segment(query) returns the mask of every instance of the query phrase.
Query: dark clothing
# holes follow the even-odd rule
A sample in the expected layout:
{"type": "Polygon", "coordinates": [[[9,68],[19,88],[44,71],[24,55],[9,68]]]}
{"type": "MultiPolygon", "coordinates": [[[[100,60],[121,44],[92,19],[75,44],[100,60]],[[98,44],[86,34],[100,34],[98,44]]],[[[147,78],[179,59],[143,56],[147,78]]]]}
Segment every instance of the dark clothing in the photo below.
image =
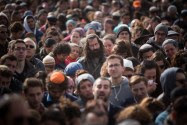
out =
{"type": "Polygon", "coordinates": [[[4,42],[6,43],[2,45],[3,44],[0,44],[1,48],[0,51],[0,59],[3,55],[7,54],[8,50],[8,42],[4,42]]]}
{"type": "Polygon", "coordinates": [[[11,79],[10,87],[9,87],[12,92],[17,93],[21,93],[23,89],[23,83],[19,81],[19,80],[14,77],[11,79]]]}
{"type": "Polygon", "coordinates": [[[43,60],[43,58],[46,58],[44,57],[48,55],[44,48],[41,48],[40,52],[39,53],[39,59],[43,60]]]}
{"type": "Polygon", "coordinates": [[[108,125],[115,125],[116,120],[116,116],[122,109],[122,107],[120,107],[116,106],[111,103],[109,103],[108,112],[108,116],[109,120],[108,121],[108,125]]]}
{"type": "Polygon", "coordinates": [[[23,83],[25,79],[30,77],[34,77],[37,72],[37,71],[31,63],[26,60],[25,62],[25,66],[22,73],[15,72],[15,78],[19,80],[19,81],[23,83]]]}
{"type": "Polygon", "coordinates": [[[45,67],[41,60],[40,60],[37,58],[33,57],[30,61],[31,63],[34,67],[35,69],[36,67],[37,71],[45,71],[45,67]]]}
{"type": "MultiPolygon", "coordinates": [[[[45,107],[48,107],[52,105],[53,104],[58,103],[59,102],[55,102],[49,94],[50,93],[46,92],[44,94],[43,101],[42,101],[45,107]]],[[[66,98],[70,99],[71,102],[72,100],[72,102],[77,100],[77,97],[74,96],[67,93],[63,96],[66,98]]]]}
{"type": "Polygon", "coordinates": [[[76,103],[79,105],[81,111],[83,111],[86,105],[86,100],[83,99],[79,97],[75,102],[76,103]]]}
{"type": "Polygon", "coordinates": [[[100,77],[100,71],[102,66],[106,59],[104,58],[106,57],[104,57],[100,59],[99,58],[97,63],[94,59],[94,58],[87,60],[86,61],[85,57],[83,57],[79,59],[78,62],[82,64],[84,70],[88,71],[92,76],[94,76],[95,79],[99,77],[100,77]]]}

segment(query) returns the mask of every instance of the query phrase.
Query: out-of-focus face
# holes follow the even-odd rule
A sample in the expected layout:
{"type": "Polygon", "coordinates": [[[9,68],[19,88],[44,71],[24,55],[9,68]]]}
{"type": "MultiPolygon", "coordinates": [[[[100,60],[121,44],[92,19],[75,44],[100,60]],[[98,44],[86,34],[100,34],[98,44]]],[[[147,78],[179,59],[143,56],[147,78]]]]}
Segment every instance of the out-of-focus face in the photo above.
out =
{"type": "Polygon", "coordinates": [[[35,27],[35,20],[33,18],[30,18],[28,19],[27,20],[28,25],[30,28],[31,29],[33,30],[35,27]]]}
{"type": "Polygon", "coordinates": [[[172,44],[166,44],[163,48],[168,58],[169,57],[171,60],[175,54],[176,54],[178,49],[172,44]]]}
{"type": "Polygon", "coordinates": [[[153,54],[155,52],[151,51],[150,51],[143,53],[143,55],[142,56],[144,60],[149,60],[153,54]]]}
{"type": "Polygon", "coordinates": [[[7,77],[1,76],[0,86],[4,88],[9,88],[11,81],[12,77],[7,77]]]}
{"type": "Polygon", "coordinates": [[[13,50],[13,55],[16,56],[18,61],[24,61],[26,58],[26,53],[27,55],[26,49],[26,45],[22,43],[19,43],[15,44],[15,46],[13,50]]]}
{"type": "Polygon", "coordinates": [[[34,109],[38,109],[39,108],[42,101],[43,96],[43,92],[41,87],[30,87],[27,92],[28,93],[25,93],[26,98],[30,107],[34,109]]]}
{"type": "Polygon", "coordinates": [[[73,59],[77,59],[80,55],[80,48],[75,46],[76,47],[71,47],[71,52],[69,56],[73,59]]]}
{"type": "Polygon", "coordinates": [[[107,39],[106,38],[103,42],[104,47],[105,49],[105,53],[107,56],[111,54],[112,50],[112,49],[114,45],[111,40],[107,39]]]}
{"type": "Polygon", "coordinates": [[[124,23],[122,24],[127,24],[128,25],[130,21],[130,16],[123,16],[121,19],[121,21],[124,23]]]}
{"type": "Polygon", "coordinates": [[[156,79],[156,68],[151,68],[153,69],[146,69],[144,73],[144,76],[149,80],[151,80],[155,81],[156,79]]]}
{"type": "Polygon", "coordinates": [[[124,69],[122,65],[121,64],[119,59],[115,58],[116,59],[112,59],[108,60],[107,66],[107,70],[109,74],[112,78],[117,78],[121,77],[124,71],[124,69]]]}
{"type": "Polygon", "coordinates": [[[144,98],[148,96],[147,88],[145,83],[146,82],[142,81],[141,82],[131,86],[131,90],[136,100],[139,102],[144,98]]]}
{"type": "Polygon", "coordinates": [[[79,96],[87,100],[93,99],[93,95],[92,91],[93,83],[92,83],[88,80],[84,81],[81,82],[78,90],[79,96]]]}
{"type": "Polygon", "coordinates": [[[162,31],[158,30],[155,34],[155,39],[156,43],[160,44],[161,45],[164,41],[165,40],[167,35],[166,35],[164,31],[162,31]]]}
{"type": "Polygon", "coordinates": [[[48,90],[50,95],[51,96],[53,101],[56,102],[58,102],[61,96],[64,95],[64,90],[62,90],[57,86],[48,90]]]}
{"type": "Polygon", "coordinates": [[[93,51],[96,50],[100,49],[100,45],[97,39],[98,38],[96,38],[88,40],[89,44],[88,42],[89,46],[89,49],[93,51]]]}
{"type": "Polygon", "coordinates": [[[67,25],[67,29],[70,34],[71,32],[74,28],[74,26],[70,23],[68,24],[67,25]]]}
{"type": "Polygon", "coordinates": [[[129,31],[123,31],[119,34],[118,38],[121,40],[125,40],[129,41],[130,40],[130,36],[128,32],[129,31]]]}
{"type": "Polygon", "coordinates": [[[64,62],[64,61],[68,55],[66,54],[57,54],[56,58],[57,56],[57,58],[60,62],[64,62]]]}
{"type": "Polygon", "coordinates": [[[45,70],[47,74],[51,73],[55,68],[55,64],[53,65],[43,65],[45,66],[45,70]]]}
{"type": "Polygon", "coordinates": [[[130,79],[134,74],[135,73],[131,70],[124,70],[123,76],[127,77],[128,79],[129,81],[130,79]]]}
{"type": "Polygon", "coordinates": [[[160,69],[161,73],[166,69],[164,68],[166,68],[164,63],[161,59],[160,61],[156,61],[156,62],[160,69]]]}
{"type": "Polygon", "coordinates": [[[0,31],[0,39],[2,40],[6,40],[8,36],[7,32],[7,28],[2,28],[1,26],[0,31]]]}
{"type": "Polygon", "coordinates": [[[101,99],[105,102],[109,100],[108,99],[110,95],[111,90],[110,83],[108,80],[96,80],[96,81],[93,86],[93,94],[95,99],[101,99]]]}
{"type": "Polygon", "coordinates": [[[66,91],[68,93],[73,94],[74,92],[75,84],[72,78],[70,77],[68,77],[68,87],[66,91]]]}
{"type": "Polygon", "coordinates": [[[27,50],[26,49],[27,52],[27,56],[25,57],[29,59],[32,58],[35,54],[36,50],[35,45],[32,41],[28,40],[26,41],[25,42],[27,50]]]}
{"type": "Polygon", "coordinates": [[[13,73],[16,71],[17,61],[12,61],[8,59],[7,59],[4,64],[5,65],[8,67],[9,67],[9,68],[12,72],[13,73]]]}
{"type": "Polygon", "coordinates": [[[187,85],[187,80],[184,73],[176,73],[176,85],[182,87],[187,85]]]}
{"type": "Polygon", "coordinates": [[[71,35],[71,42],[74,43],[79,44],[81,38],[79,33],[77,32],[73,32],[71,35]]]}

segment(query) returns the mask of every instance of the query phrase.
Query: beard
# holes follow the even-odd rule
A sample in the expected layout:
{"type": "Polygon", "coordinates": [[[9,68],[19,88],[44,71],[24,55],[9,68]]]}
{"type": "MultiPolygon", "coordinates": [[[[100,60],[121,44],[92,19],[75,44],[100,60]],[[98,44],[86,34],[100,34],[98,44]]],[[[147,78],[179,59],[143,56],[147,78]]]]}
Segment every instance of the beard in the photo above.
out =
{"type": "Polygon", "coordinates": [[[87,57],[90,58],[95,58],[102,57],[103,53],[102,49],[94,49],[96,50],[91,50],[87,53],[87,57]]]}

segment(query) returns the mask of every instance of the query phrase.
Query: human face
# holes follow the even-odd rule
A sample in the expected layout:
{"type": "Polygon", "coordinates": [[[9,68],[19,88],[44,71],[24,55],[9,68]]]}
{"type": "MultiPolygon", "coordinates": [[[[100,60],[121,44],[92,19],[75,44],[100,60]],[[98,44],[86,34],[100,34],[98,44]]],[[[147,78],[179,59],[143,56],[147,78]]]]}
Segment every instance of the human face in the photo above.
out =
{"type": "Polygon", "coordinates": [[[176,73],[176,85],[178,86],[182,86],[182,87],[187,85],[187,81],[185,76],[184,73],[176,73]]]}
{"type": "Polygon", "coordinates": [[[35,27],[35,20],[32,18],[28,19],[27,20],[28,26],[29,26],[32,31],[35,27]]]}
{"type": "Polygon", "coordinates": [[[80,40],[80,34],[77,32],[73,32],[71,35],[71,42],[74,43],[79,44],[80,40]]]}
{"type": "Polygon", "coordinates": [[[101,99],[105,102],[109,100],[108,99],[110,95],[111,90],[110,83],[108,80],[98,80],[94,83],[93,88],[93,94],[95,99],[101,99]]]}
{"type": "Polygon", "coordinates": [[[74,28],[74,26],[70,23],[67,25],[67,29],[70,34],[71,32],[74,28]]]}
{"type": "Polygon", "coordinates": [[[164,50],[168,58],[169,56],[170,60],[177,52],[177,48],[171,44],[167,44],[164,46],[164,50]]]}
{"type": "Polygon", "coordinates": [[[2,40],[6,40],[8,36],[7,29],[8,28],[0,28],[0,39],[2,40]]]}
{"type": "Polygon", "coordinates": [[[57,54],[57,58],[60,62],[64,62],[64,61],[68,55],[66,54],[57,54]]]}
{"type": "Polygon", "coordinates": [[[93,95],[92,91],[93,83],[92,83],[88,80],[84,81],[83,80],[80,84],[80,86],[78,92],[81,98],[83,98],[87,100],[93,99],[93,95]]]}
{"type": "Polygon", "coordinates": [[[118,35],[120,36],[118,36],[120,40],[125,40],[129,41],[130,40],[130,36],[128,32],[129,31],[123,31],[118,35]]]}
{"type": "Polygon", "coordinates": [[[123,24],[127,24],[128,25],[130,21],[130,16],[123,16],[125,17],[121,17],[123,18],[121,19],[123,23],[123,24]]]}
{"type": "Polygon", "coordinates": [[[5,65],[8,67],[9,67],[9,68],[12,72],[13,73],[16,71],[17,61],[12,61],[8,59],[7,59],[4,64],[5,65]]]}
{"type": "Polygon", "coordinates": [[[26,46],[27,50],[26,49],[27,53],[26,58],[28,59],[32,58],[35,54],[36,50],[35,46],[33,42],[29,40],[25,41],[26,46]]]}
{"type": "Polygon", "coordinates": [[[75,84],[72,78],[70,77],[68,77],[68,87],[66,91],[68,93],[73,94],[74,90],[74,89],[75,85],[74,87],[75,84]]]}
{"type": "Polygon", "coordinates": [[[52,53],[52,51],[55,46],[55,45],[50,46],[52,47],[46,47],[44,46],[45,49],[48,55],[51,51],[52,53]]]}
{"type": "Polygon", "coordinates": [[[27,99],[29,106],[34,109],[39,109],[40,105],[42,101],[43,96],[43,92],[41,87],[32,87],[28,88],[27,94],[26,92],[25,95],[27,99]]]}
{"type": "Polygon", "coordinates": [[[78,47],[72,47],[71,50],[70,57],[73,59],[77,59],[79,57],[80,53],[80,48],[78,47]]]}
{"type": "Polygon", "coordinates": [[[163,72],[165,68],[165,65],[163,61],[161,59],[160,61],[156,61],[156,62],[159,67],[161,72],[163,72]]]}
{"type": "Polygon", "coordinates": [[[0,82],[0,86],[4,88],[9,88],[11,82],[11,78],[13,77],[5,77],[1,76],[0,80],[1,78],[0,82]]]}
{"type": "Polygon", "coordinates": [[[133,76],[134,72],[130,70],[124,70],[123,76],[127,77],[128,79],[129,81],[132,76],[133,76]]]}
{"type": "Polygon", "coordinates": [[[16,56],[18,61],[21,62],[19,61],[24,61],[26,58],[26,53],[27,55],[26,49],[26,45],[23,43],[19,43],[15,44],[15,47],[13,51],[14,56],[16,56]]]}
{"type": "Polygon", "coordinates": [[[105,47],[105,52],[107,56],[111,54],[112,49],[114,45],[111,40],[106,39],[103,41],[104,49],[105,47]]]}
{"type": "Polygon", "coordinates": [[[149,52],[142,53],[144,54],[142,55],[144,60],[149,59],[150,59],[150,58],[153,54],[155,52],[151,51],[147,51],[149,52]]]}
{"type": "Polygon", "coordinates": [[[164,41],[166,37],[166,35],[164,31],[160,31],[158,30],[155,34],[155,39],[156,43],[157,43],[161,45],[164,41]]]}
{"type": "Polygon", "coordinates": [[[144,75],[148,80],[152,80],[155,81],[156,79],[156,69],[154,68],[150,69],[146,69],[144,75]]]}
{"type": "Polygon", "coordinates": [[[141,82],[131,86],[131,90],[134,96],[139,103],[143,98],[144,98],[148,96],[147,88],[144,81],[141,81],[141,82]]]}
{"type": "Polygon", "coordinates": [[[54,102],[58,102],[61,96],[64,95],[64,91],[60,89],[60,88],[56,86],[57,87],[51,88],[49,89],[49,93],[52,98],[54,102]]]}
{"type": "Polygon", "coordinates": [[[90,50],[95,51],[93,50],[98,50],[100,47],[100,45],[97,39],[98,38],[93,38],[95,39],[90,39],[88,40],[89,48],[90,50]]]}
{"type": "Polygon", "coordinates": [[[43,65],[45,66],[45,70],[47,74],[51,73],[53,71],[55,67],[55,65],[43,65]]]}
{"type": "Polygon", "coordinates": [[[116,58],[108,60],[107,66],[107,70],[109,74],[112,78],[117,78],[121,77],[124,71],[124,69],[120,62],[120,60],[116,58]]]}

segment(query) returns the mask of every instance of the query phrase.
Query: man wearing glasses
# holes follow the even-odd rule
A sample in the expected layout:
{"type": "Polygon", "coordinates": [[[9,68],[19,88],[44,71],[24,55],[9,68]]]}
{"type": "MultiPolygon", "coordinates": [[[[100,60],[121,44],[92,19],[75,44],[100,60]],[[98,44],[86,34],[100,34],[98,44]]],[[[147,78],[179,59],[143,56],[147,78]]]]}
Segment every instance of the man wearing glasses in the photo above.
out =
{"type": "Polygon", "coordinates": [[[35,75],[36,71],[36,70],[32,64],[28,61],[26,59],[27,52],[26,51],[26,45],[23,40],[19,39],[15,41],[12,46],[12,54],[17,57],[18,64],[16,68],[15,77],[22,82],[24,82],[24,80],[28,77],[33,77],[35,75]]]}

